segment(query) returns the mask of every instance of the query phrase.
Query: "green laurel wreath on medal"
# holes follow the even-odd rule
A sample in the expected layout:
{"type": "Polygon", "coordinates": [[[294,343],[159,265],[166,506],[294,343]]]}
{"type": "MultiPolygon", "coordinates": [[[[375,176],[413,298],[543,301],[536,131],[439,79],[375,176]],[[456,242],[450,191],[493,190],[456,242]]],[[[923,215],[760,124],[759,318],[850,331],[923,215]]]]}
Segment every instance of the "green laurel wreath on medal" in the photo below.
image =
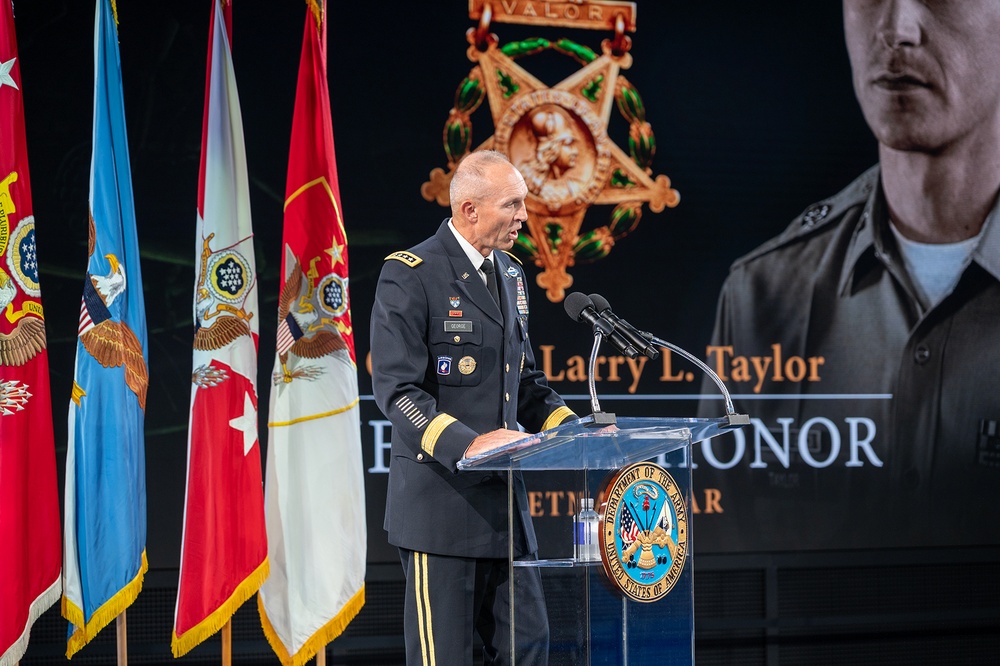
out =
{"type": "MultiPolygon", "coordinates": [[[[445,151],[451,170],[472,149],[472,128],[471,115],[478,109],[486,95],[480,76],[481,68],[477,64],[456,89],[454,105],[444,126],[443,141],[445,151]]],[[[624,76],[618,75],[614,97],[619,112],[629,122],[628,143],[630,157],[638,167],[650,174],[656,146],[655,135],[645,116],[645,107],[638,91],[624,76]]],[[[619,203],[610,214],[610,225],[594,229],[580,236],[572,248],[577,262],[588,263],[606,257],[616,241],[625,237],[638,226],[642,215],[642,201],[619,203]]],[[[599,56],[591,49],[565,38],[553,41],[541,37],[506,43],[499,48],[503,54],[513,59],[536,54],[549,49],[573,58],[583,66],[592,62],[599,56]]],[[[637,185],[622,169],[616,169],[611,176],[611,187],[624,190],[637,185]]],[[[533,240],[522,233],[518,235],[517,244],[533,258],[538,257],[539,251],[533,240]]],[[[593,101],[596,88],[603,82],[599,79],[590,82],[579,92],[593,101]]],[[[503,79],[503,73],[497,72],[509,97],[517,92],[517,85],[503,79]]],[[[559,242],[558,229],[553,229],[547,241],[554,246],[559,242]]]]}

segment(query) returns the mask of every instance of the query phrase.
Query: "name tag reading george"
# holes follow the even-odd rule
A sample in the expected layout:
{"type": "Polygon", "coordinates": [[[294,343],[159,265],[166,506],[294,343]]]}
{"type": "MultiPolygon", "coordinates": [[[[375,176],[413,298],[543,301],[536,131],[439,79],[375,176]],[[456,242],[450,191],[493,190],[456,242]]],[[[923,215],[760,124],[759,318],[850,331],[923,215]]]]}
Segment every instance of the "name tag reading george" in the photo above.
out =
{"type": "Polygon", "coordinates": [[[457,332],[470,333],[473,331],[473,325],[471,321],[467,321],[459,320],[455,321],[447,320],[444,323],[444,332],[449,333],[457,332]]]}

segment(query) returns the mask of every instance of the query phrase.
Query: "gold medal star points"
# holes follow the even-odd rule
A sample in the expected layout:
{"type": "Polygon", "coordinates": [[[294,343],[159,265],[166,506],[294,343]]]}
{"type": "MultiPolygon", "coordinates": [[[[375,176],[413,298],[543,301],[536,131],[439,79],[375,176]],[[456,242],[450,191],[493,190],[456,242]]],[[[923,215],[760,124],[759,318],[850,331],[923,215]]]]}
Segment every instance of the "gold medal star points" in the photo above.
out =
{"type": "MultiPolygon", "coordinates": [[[[528,223],[516,243],[543,271],[535,278],[551,302],[561,301],[573,280],[567,269],[579,263],[603,259],[615,244],[638,226],[644,202],[656,213],[679,204],[679,195],[665,175],[653,177],[650,165],[656,145],[638,93],[620,72],[633,64],[622,22],[608,13],[616,38],[603,42],[601,54],[565,39],[554,42],[539,38],[499,46],[482,13],[469,16],[480,19],[480,28],[469,31],[468,57],[475,65],[456,93],[456,103],[445,126],[444,141],[449,170],[434,169],[420,190],[425,199],[448,205],[448,186],[458,162],[472,150],[470,116],[486,98],[495,131],[474,149],[494,149],[507,155],[528,185],[528,223]],[[516,58],[551,49],[572,57],[583,67],[550,88],[514,60],[516,58]],[[615,106],[629,122],[628,153],[609,139],[607,129],[615,106]],[[585,232],[582,228],[586,213],[593,205],[614,205],[610,223],[585,232]]],[[[607,6],[609,12],[627,3],[590,3],[607,6]]],[[[521,16],[507,16],[506,22],[525,22],[521,16]]]]}

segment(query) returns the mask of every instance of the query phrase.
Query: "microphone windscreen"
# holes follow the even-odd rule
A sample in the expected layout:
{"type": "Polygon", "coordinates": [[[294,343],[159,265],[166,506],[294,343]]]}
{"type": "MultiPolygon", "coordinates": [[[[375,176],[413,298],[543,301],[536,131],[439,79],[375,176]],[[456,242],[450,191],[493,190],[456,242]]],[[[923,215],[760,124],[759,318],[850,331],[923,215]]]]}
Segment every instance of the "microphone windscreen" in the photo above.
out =
{"type": "Polygon", "coordinates": [[[564,307],[569,317],[575,321],[582,321],[581,317],[583,310],[588,307],[592,307],[593,303],[589,297],[579,292],[573,292],[566,296],[564,303],[564,307]]]}
{"type": "Polygon", "coordinates": [[[611,308],[610,303],[602,295],[594,293],[589,296],[596,312],[601,313],[611,308]]]}

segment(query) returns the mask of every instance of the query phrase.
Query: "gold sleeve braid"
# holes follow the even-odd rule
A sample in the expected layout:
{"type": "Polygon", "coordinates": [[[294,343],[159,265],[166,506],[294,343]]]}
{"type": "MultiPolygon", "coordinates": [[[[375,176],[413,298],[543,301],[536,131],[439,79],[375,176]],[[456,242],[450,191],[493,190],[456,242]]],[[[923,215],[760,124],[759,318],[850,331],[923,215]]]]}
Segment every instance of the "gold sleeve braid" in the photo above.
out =
{"type": "Polygon", "coordinates": [[[457,418],[445,413],[441,413],[431,420],[426,429],[421,439],[421,448],[428,454],[433,456],[437,441],[445,429],[453,423],[457,422],[457,418]]]}
{"type": "Polygon", "coordinates": [[[543,430],[547,430],[558,425],[571,416],[576,416],[572,410],[565,406],[561,406],[552,412],[545,421],[542,427],[543,430]]]}

